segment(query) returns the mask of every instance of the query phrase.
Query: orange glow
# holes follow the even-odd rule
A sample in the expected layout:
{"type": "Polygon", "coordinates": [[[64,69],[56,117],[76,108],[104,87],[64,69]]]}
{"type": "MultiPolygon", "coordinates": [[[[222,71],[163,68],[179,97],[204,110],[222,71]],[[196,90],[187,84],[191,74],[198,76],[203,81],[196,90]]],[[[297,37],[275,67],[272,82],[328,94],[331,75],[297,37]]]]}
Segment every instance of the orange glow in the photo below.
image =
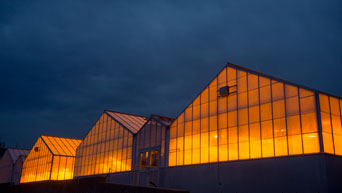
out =
{"type": "MultiPolygon", "coordinates": [[[[192,117],[180,115],[177,119],[178,124],[173,124],[170,130],[169,166],[203,163],[244,159],[293,155],[315,153],[319,152],[318,125],[315,92],[294,86],[259,75],[229,66],[223,69],[190,105],[185,111],[185,115],[192,108],[192,117]],[[226,85],[233,86],[235,92],[223,97],[218,95],[217,90],[226,85]],[[181,133],[177,133],[173,130],[183,131],[184,124],[186,129],[192,127],[192,133],[185,131],[185,136],[181,133]],[[175,146],[177,140],[177,151],[175,146]]],[[[323,131],[329,130],[331,135],[337,134],[330,139],[342,139],[341,110],[336,108],[332,111],[336,114],[331,123],[329,100],[324,112],[328,114],[326,118],[322,117],[323,131]]],[[[342,143],[340,141],[338,153],[342,155],[342,143]]],[[[333,100],[334,107],[341,102],[338,100],[333,100]]]]}
{"type": "Polygon", "coordinates": [[[80,140],[65,138],[45,136],[41,136],[37,141],[30,152],[28,156],[24,161],[22,173],[20,183],[33,182],[39,181],[54,180],[64,180],[73,178],[74,169],[75,155],[76,149],[81,142],[80,140]]]}

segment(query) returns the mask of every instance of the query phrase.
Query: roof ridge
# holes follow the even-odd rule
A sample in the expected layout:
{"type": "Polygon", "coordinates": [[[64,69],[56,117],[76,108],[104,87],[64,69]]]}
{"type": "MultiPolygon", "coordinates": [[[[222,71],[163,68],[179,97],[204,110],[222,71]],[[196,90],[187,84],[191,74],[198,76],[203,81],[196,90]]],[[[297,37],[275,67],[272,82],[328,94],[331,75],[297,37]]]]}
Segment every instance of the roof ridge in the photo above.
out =
{"type": "Polygon", "coordinates": [[[263,76],[267,78],[273,79],[277,81],[280,81],[286,84],[290,84],[297,87],[313,91],[314,92],[319,92],[323,94],[338,98],[339,99],[341,99],[342,97],[335,94],[333,94],[314,88],[304,85],[299,84],[282,78],[276,77],[278,76],[270,75],[271,74],[261,72],[239,65],[228,62],[226,64],[227,67],[231,67],[235,68],[239,70],[243,70],[249,73],[252,73],[263,76]]]}
{"type": "Polygon", "coordinates": [[[65,137],[55,136],[49,135],[45,135],[43,134],[39,136],[53,137],[56,138],[61,138],[75,140],[81,140],[82,142],[82,139],[75,138],[65,137]]]}
{"type": "Polygon", "coordinates": [[[134,116],[138,117],[147,118],[146,116],[139,115],[128,113],[116,111],[105,109],[104,111],[106,112],[107,111],[111,112],[116,113],[127,115],[134,116]]]}

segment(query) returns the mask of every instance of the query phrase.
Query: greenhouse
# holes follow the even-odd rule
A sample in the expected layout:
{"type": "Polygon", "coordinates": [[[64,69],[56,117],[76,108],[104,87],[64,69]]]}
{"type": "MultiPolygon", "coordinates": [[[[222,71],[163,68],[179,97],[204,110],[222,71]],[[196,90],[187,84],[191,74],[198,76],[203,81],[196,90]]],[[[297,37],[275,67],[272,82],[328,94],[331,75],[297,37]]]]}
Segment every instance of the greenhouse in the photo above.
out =
{"type": "Polygon", "coordinates": [[[75,177],[80,176],[86,176],[98,174],[121,172],[127,171],[131,171],[132,167],[133,149],[133,137],[146,122],[146,117],[133,115],[106,110],[101,116],[83,140],[76,152],[75,177]]]}
{"type": "Polygon", "coordinates": [[[31,150],[24,162],[21,176],[20,183],[32,182],[52,180],[64,180],[73,178],[75,157],[76,149],[82,140],[74,139],[41,135],[38,139],[31,150]]]}

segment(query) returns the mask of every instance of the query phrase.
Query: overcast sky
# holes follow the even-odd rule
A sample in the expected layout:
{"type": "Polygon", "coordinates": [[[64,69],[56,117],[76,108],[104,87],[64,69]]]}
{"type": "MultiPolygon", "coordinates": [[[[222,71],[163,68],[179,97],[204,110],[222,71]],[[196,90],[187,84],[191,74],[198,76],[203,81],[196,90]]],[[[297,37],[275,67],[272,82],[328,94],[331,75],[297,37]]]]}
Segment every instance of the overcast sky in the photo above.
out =
{"type": "Polygon", "coordinates": [[[104,110],[108,109],[149,116],[152,113],[176,117],[218,72],[227,61],[327,92],[342,96],[342,0],[283,0],[193,1],[176,0],[162,1],[106,1],[74,0],[70,1],[24,0],[1,0],[0,8],[0,140],[5,142],[7,147],[21,147],[30,148],[40,134],[78,138],[82,139],[104,110]]]}

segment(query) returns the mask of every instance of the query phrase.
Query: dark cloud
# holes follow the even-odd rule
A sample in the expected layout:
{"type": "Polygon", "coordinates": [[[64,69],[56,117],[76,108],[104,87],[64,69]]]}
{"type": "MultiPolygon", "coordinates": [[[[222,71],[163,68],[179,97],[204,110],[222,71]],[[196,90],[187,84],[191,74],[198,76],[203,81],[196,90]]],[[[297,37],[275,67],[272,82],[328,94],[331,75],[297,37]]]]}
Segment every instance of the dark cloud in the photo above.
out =
{"type": "Polygon", "coordinates": [[[1,126],[0,137],[9,146],[16,145],[30,147],[39,134],[46,134],[82,138],[104,109],[110,109],[144,115],[152,113],[177,116],[183,109],[221,68],[228,61],[328,92],[342,96],[342,84],[340,84],[341,62],[342,7],[340,0],[324,1],[315,0],[309,1],[274,1],[268,0],[254,1],[250,0],[236,1],[130,1],[8,1],[0,1],[0,107],[1,126]]]}

